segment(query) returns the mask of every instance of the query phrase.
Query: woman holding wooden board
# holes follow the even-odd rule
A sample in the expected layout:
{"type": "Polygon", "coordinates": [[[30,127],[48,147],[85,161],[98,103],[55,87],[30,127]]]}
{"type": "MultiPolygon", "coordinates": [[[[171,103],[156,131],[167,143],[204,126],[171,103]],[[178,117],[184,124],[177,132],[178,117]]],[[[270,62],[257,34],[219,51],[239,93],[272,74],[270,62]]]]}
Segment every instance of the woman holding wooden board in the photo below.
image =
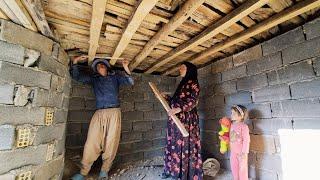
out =
{"type": "Polygon", "coordinates": [[[170,96],[164,95],[172,109],[168,113],[169,117],[167,131],[167,139],[165,151],[165,161],[164,172],[162,175],[162,179],[170,178],[186,180],[199,180],[203,179],[201,152],[199,117],[197,113],[196,105],[198,104],[198,99],[200,90],[197,78],[197,70],[195,65],[185,62],[180,67],[180,75],[183,77],[172,98],[170,96]],[[180,120],[189,134],[190,135],[185,138],[171,118],[172,115],[176,115],[180,120]]]}

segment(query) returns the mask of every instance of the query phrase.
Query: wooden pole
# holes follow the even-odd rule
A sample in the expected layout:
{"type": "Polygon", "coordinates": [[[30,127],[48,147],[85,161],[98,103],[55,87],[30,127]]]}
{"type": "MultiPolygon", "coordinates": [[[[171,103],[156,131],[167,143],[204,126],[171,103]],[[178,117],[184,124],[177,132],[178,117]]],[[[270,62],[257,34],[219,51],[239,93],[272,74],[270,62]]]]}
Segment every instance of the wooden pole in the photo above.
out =
{"type": "MultiPolygon", "coordinates": [[[[167,112],[171,110],[170,106],[168,104],[164,98],[165,97],[162,97],[160,92],[157,88],[154,83],[150,82],[149,81],[149,85],[157,98],[161,103],[167,112]]],[[[183,137],[188,137],[189,135],[189,134],[182,123],[181,122],[176,115],[172,115],[171,118],[172,118],[174,122],[177,126],[181,133],[182,133],[183,137]]]]}

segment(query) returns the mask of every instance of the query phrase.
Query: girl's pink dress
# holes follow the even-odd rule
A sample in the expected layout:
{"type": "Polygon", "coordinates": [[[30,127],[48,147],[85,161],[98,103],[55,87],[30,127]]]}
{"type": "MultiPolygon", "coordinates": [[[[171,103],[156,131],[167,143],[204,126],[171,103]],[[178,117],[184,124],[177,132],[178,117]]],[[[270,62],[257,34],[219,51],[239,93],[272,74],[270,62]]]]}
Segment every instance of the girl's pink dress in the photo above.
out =
{"type": "Polygon", "coordinates": [[[232,174],[233,174],[234,180],[248,180],[248,157],[250,141],[249,129],[247,125],[245,123],[241,122],[233,122],[231,126],[230,135],[230,149],[231,153],[230,158],[232,174]]]}

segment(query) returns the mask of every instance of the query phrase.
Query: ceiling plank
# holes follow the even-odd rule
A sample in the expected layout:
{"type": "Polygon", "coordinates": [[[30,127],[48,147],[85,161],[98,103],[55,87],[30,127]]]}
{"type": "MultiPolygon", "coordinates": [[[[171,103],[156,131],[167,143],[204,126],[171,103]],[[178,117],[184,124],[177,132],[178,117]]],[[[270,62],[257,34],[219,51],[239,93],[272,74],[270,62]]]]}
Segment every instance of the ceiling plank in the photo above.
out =
{"type": "Polygon", "coordinates": [[[89,62],[93,60],[94,58],[99,45],[99,41],[102,25],[105,13],[106,6],[107,0],[93,0],[92,10],[92,14],[90,26],[90,30],[89,49],[88,56],[89,62]]]}
{"type": "Polygon", "coordinates": [[[182,44],[158,60],[158,63],[153,66],[146,71],[146,73],[151,73],[153,72],[171,60],[187,51],[192,49],[211,38],[227,29],[235,23],[255,10],[266,4],[269,0],[248,0],[242,5],[219,20],[218,21],[207,28],[198,35],[191,39],[185,43],[182,44]]]}
{"type": "MultiPolygon", "coordinates": [[[[249,38],[256,35],[277,25],[293,18],[308,11],[318,7],[320,6],[320,0],[304,0],[280,12],[260,23],[253,26],[246,30],[231,37],[224,41],[213,46],[202,52],[197,54],[194,56],[190,58],[191,62],[196,64],[196,63],[205,58],[217,52],[225,49],[231,46],[249,38]]],[[[171,74],[175,72],[180,68],[177,65],[176,67],[172,68],[163,74],[167,75],[171,74]]]]}
{"type": "Polygon", "coordinates": [[[116,48],[112,56],[110,63],[113,65],[116,63],[118,57],[120,57],[123,52],[126,48],[133,36],[136,32],[142,22],[159,0],[141,0],[132,14],[133,15],[129,18],[128,23],[116,48]]]}
{"type": "Polygon", "coordinates": [[[0,19],[4,19],[8,20],[9,18],[0,8],[0,19]]]}
{"type": "Polygon", "coordinates": [[[29,13],[33,19],[37,27],[42,34],[48,37],[54,38],[54,36],[49,26],[44,13],[40,0],[22,0],[22,2],[29,13]]]}
{"type": "Polygon", "coordinates": [[[31,17],[25,8],[20,0],[3,0],[1,3],[1,8],[8,16],[11,20],[33,31],[37,31],[37,28],[31,17]]]}
{"type": "Polygon", "coordinates": [[[196,10],[204,1],[205,0],[187,0],[189,1],[185,2],[181,9],[171,18],[169,22],[162,27],[152,38],[144,47],[142,51],[137,55],[130,67],[132,69],[136,68],[151,52],[155,47],[158,44],[164,39],[173,31],[179,27],[187,18],[193,14],[196,10]]]}

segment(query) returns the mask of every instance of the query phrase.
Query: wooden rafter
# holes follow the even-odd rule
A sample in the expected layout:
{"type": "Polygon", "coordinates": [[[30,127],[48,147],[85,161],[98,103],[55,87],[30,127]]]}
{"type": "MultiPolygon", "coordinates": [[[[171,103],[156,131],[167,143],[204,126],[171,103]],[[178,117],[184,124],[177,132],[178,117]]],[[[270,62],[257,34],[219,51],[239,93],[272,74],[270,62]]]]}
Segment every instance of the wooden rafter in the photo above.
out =
{"type": "Polygon", "coordinates": [[[33,19],[37,27],[42,34],[48,37],[54,38],[54,36],[49,26],[44,13],[40,0],[22,0],[22,2],[33,19]]]}
{"type": "Polygon", "coordinates": [[[112,60],[110,62],[113,66],[116,62],[118,57],[120,57],[123,52],[126,48],[130,41],[142,22],[159,0],[141,0],[132,14],[133,15],[129,18],[128,23],[117,46],[116,47],[114,52],[112,56],[112,60]]]}
{"type": "Polygon", "coordinates": [[[166,38],[169,34],[170,33],[176,29],[201,5],[205,1],[203,0],[189,0],[184,3],[184,4],[180,10],[170,19],[170,21],[161,28],[144,47],[142,51],[136,56],[133,62],[130,66],[131,70],[137,67],[151,52],[159,43],[161,41],[166,38]]]}
{"type": "Polygon", "coordinates": [[[171,60],[187,51],[192,49],[204,42],[220,33],[228,28],[235,23],[255,10],[266,4],[269,0],[249,0],[244,3],[244,4],[213,24],[196,36],[185,43],[182,44],[173,50],[171,51],[161,58],[160,58],[159,62],[146,71],[146,73],[151,73],[153,72],[171,60]]]}
{"type": "Polygon", "coordinates": [[[10,18],[0,9],[0,19],[6,19],[6,20],[10,18]]]}
{"type": "Polygon", "coordinates": [[[25,8],[20,0],[4,0],[0,1],[0,7],[7,16],[13,21],[18,24],[22,25],[27,28],[33,31],[37,31],[37,28],[31,17],[25,8]]]}
{"type": "Polygon", "coordinates": [[[90,28],[90,32],[89,49],[88,55],[89,57],[89,61],[92,61],[94,58],[99,45],[99,41],[101,30],[102,25],[105,13],[106,6],[107,0],[93,0],[92,8],[92,12],[90,28]]]}
{"type": "MultiPolygon", "coordinates": [[[[217,52],[227,48],[242,41],[247,39],[260,33],[273,27],[290,19],[320,6],[320,0],[304,0],[278,13],[266,20],[262,22],[251,27],[245,31],[244,31],[233,36],[224,41],[213,46],[202,52],[201,52],[190,58],[191,62],[196,64],[196,63],[205,58],[217,52]]],[[[172,68],[163,74],[167,75],[171,74],[175,72],[180,68],[177,65],[176,67],[172,68]]]]}

